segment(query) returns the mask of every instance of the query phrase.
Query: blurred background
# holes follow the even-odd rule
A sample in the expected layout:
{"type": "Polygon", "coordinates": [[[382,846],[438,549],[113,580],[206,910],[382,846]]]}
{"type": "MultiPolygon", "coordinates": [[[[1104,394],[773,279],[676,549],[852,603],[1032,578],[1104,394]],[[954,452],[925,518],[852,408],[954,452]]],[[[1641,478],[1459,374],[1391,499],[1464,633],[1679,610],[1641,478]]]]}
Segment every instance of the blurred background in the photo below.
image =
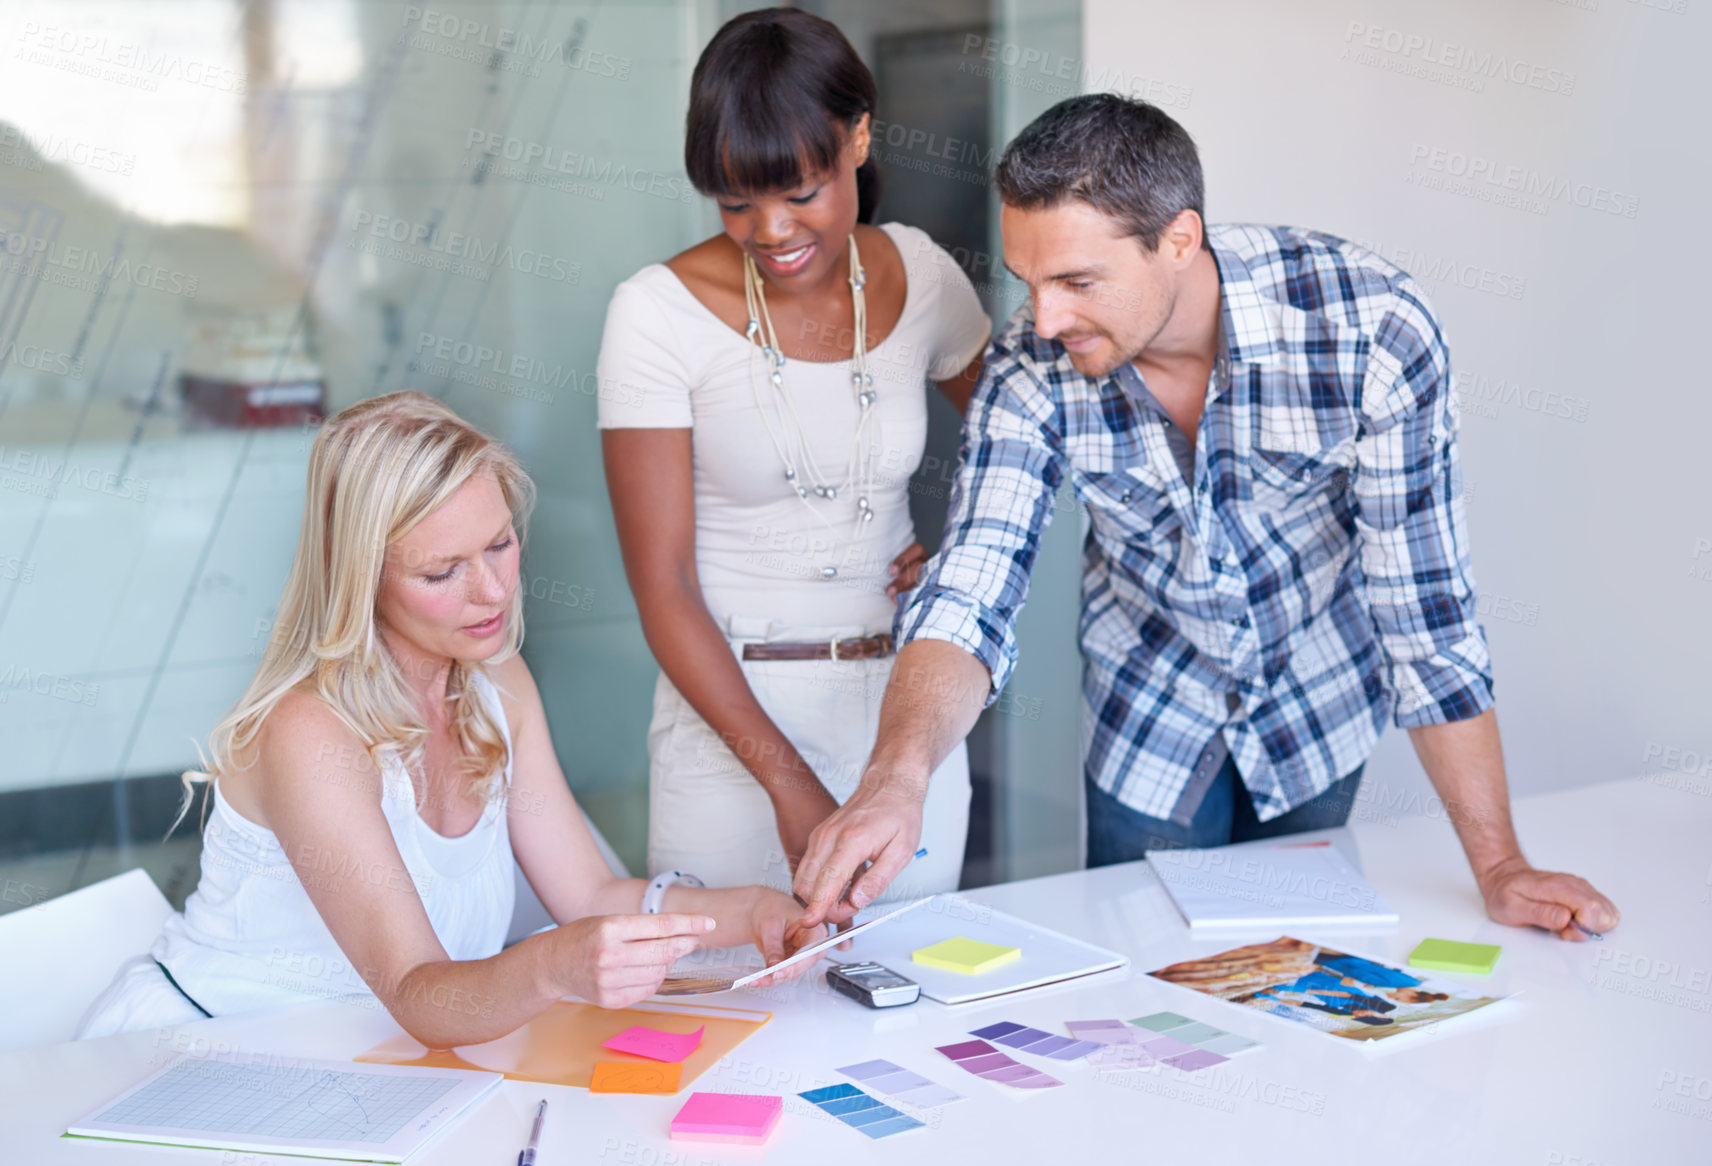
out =
{"type": "MultiPolygon", "coordinates": [[[[517,450],[541,489],[524,565],[529,659],[573,790],[633,870],[642,870],[647,792],[645,736],[655,672],[620,565],[595,431],[597,341],[615,284],[718,230],[717,214],[683,178],[682,131],[690,68],[718,25],[751,5],[714,0],[406,4],[368,0],[0,0],[0,911],[14,910],[142,864],[177,906],[195,883],[195,817],[162,842],[198,743],[241,692],[266,642],[299,522],[314,422],[361,398],[409,387],[437,396],[517,450]]],[[[1116,0],[818,0],[800,5],[837,22],[877,75],[881,218],[926,228],[967,270],[998,321],[1022,300],[1001,268],[990,174],[998,149],[1040,110],[1079,91],[1120,90],[1158,103],[1196,134],[1208,175],[1208,219],[1296,223],[1361,241],[1419,277],[1440,309],[1458,370],[1468,504],[1514,788],[1522,794],[1643,775],[1692,797],[1712,796],[1712,510],[1707,493],[1712,407],[1685,341],[1700,333],[1708,243],[1693,223],[1710,172],[1695,54],[1709,30],[1701,0],[1536,0],[1509,4],[1222,0],[1183,6],[1116,0]]],[[[965,886],[1071,869],[1081,862],[1077,600],[1081,530],[1066,498],[1043,551],[1021,630],[1023,667],[971,739],[976,795],[965,886]]],[[[1390,733],[1369,768],[1356,820],[1443,816],[1400,733],[1390,733]]],[[[936,546],[955,460],[957,417],[937,398],[929,451],[912,490],[921,539],[936,546]]]]}

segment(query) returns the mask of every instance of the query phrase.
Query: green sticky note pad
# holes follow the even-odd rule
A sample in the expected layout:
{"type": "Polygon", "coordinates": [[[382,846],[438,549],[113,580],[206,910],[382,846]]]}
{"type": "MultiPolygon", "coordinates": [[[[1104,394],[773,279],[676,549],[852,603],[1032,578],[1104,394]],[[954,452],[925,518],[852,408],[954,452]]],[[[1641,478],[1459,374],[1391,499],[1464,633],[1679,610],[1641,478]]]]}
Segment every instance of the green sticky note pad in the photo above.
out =
{"type": "Polygon", "coordinates": [[[1423,940],[1408,957],[1410,967],[1478,975],[1487,975],[1493,970],[1501,952],[1500,945],[1483,945],[1432,938],[1423,940]]]}
{"type": "Polygon", "coordinates": [[[998,945],[957,937],[912,952],[912,961],[925,966],[971,975],[984,973],[1021,958],[1020,948],[998,945]]]}

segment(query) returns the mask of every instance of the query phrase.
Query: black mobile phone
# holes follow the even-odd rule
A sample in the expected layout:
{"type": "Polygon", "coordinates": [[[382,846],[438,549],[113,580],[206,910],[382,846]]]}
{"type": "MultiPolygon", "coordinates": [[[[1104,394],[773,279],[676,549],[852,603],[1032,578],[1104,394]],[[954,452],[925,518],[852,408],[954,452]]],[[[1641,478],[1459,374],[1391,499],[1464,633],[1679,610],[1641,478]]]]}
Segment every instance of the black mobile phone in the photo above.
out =
{"type": "Polygon", "coordinates": [[[920,988],[918,984],[876,963],[863,962],[831,966],[826,974],[828,984],[835,990],[872,1008],[891,1007],[913,1003],[919,998],[920,988]]]}

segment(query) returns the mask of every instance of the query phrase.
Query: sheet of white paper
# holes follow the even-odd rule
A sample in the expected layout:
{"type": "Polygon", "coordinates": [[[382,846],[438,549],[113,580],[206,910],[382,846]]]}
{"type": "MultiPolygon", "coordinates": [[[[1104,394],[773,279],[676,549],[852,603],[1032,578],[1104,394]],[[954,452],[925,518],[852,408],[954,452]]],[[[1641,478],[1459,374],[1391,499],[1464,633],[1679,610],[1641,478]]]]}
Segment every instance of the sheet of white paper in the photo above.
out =
{"type": "Polygon", "coordinates": [[[1221,848],[1151,851],[1146,859],[1194,932],[1317,926],[1322,927],[1396,929],[1400,917],[1334,846],[1290,844],[1261,847],[1241,844],[1221,848]]]}
{"type": "Polygon", "coordinates": [[[319,1157],[400,1162],[502,1080],[501,1075],[460,1070],[280,1058],[261,1064],[196,1058],[186,1054],[67,1129],[73,1135],[225,1149],[303,1154],[319,1157]]]}
{"type": "Polygon", "coordinates": [[[753,969],[747,973],[699,976],[692,973],[667,977],[656,996],[675,996],[709,994],[741,988],[797,963],[814,958],[826,951],[930,901],[935,896],[928,896],[894,908],[794,953],[789,957],[770,966],[753,969]]]}
{"type": "Polygon", "coordinates": [[[1128,959],[1118,953],[1080,941],[957,895],[936,895],[934,904],[870,935],[863,935],[841,959],[872,960],[920,984],[922,996],[950,1005],[963,1004],[1123,967],[1128,959]],[[914,963],[913,952],[954,936],[1021,950],[1021,957],[980,975],[970,975],[914,963]]]}

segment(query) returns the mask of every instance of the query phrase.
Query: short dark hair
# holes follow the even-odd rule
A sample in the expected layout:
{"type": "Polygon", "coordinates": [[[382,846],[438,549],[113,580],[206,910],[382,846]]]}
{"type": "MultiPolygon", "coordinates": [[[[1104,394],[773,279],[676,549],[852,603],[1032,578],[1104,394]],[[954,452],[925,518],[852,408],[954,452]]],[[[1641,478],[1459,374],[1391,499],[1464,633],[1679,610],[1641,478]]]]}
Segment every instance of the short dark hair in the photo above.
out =
{"type": "Polygon", "coordinates": [[[1186,208],[1204,217],[1203,175],[1193,140],[1184,128],[1154,104],[1109,93],[1076,96],[1056,104],[1024,128],[1005,149],[997,166],[996,180],[1002,203],[1027,210],[1053,207],[1074,197],[1118,221],[1149,250],[1155,249],[1165,228],[1186,208]]]}
{"type": "MultiPolygon", "coordinates": [[[[776,7],[743,13],[724,24],[705,47],[692,73],[689,109],[686,121],[685,166],[690,181],[702,194],[721,195],[787,189],[801,184],[807,173],[829,170],[837,161],[849,131],[864,113],[872,114],[878,95],[873,77],[837,26],[800,9],[776,7]]],[[[870,172],[864,183],[877,199],[877,174],[870,172]]]]}

